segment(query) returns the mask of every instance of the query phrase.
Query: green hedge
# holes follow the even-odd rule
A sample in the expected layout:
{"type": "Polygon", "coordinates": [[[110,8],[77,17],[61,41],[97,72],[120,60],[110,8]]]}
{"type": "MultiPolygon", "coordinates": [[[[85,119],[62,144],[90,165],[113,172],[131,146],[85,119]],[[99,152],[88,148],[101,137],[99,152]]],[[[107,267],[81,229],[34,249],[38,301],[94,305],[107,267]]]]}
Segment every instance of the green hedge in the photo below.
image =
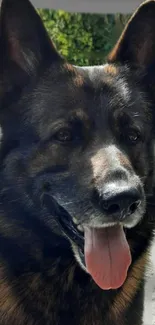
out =
{"type": "Polygon", "coordinates": [[[57,11],[45,9],[38,9],[39,13],[48,31],[50,36],[56,45],[60,53],[71,63],[79,65],[84,65],[103,64],[105,61],[108,53],[116,41],[126,22],[129,16],[122,15],[80,14],[68,13],[61,10],[57,11]]]}

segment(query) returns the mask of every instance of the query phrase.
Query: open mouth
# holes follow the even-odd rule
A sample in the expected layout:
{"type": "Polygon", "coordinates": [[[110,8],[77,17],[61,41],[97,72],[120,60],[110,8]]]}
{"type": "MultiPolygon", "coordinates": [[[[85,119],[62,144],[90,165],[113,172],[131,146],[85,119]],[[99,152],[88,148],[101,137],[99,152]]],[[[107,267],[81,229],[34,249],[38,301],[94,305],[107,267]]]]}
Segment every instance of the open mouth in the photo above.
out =
{"type": "Polygon", "coordinates": [[[43,204],[48,210],[52,216],[54,216],[57,222],[65,236],[71,240],[78,245],[83,252],[84,250],[84,235],[76,226],[68,212],[60,205],[58,203],[48,192],[46,193],[44,193],[42,198],[43,202],[43,204]]]}
{"type": "MultiPolygon", "coordinates": [[[[91,276],[98,286],[104,290],[115,289],[119,288],[125,281],[129,267],[131,263],[131,255],[129,245],[126,238],[126,230],[121,223],[111,223],[99,228],[84,226],[83,229],[81,225],[76,227],[83,233],[84,237],[84,252],[79,248],[78,252],[82,262],[85,266],[86,270],[91,276]]],[[[76,221],[73,219],[74,223],[76,221]]]]}
{"type": "Polygon", "coordinates": [[[129,267],[131,263],[131,255],[129,245],[126,238],[125,232],[122,225],[120,224],[102,228],[98,228],[84,227],[84,229],[78,227],[65,209],[57,203],[57,201],[47,193],[45,193],[43,199],[44,204],[49,211],[51,215],[55,217],[59,225],[65,236],[75,243],[78,247],[80,257],[88,272],[99,287],[105,290],[116,289],[122,286],[125,281],[129,267]]]}

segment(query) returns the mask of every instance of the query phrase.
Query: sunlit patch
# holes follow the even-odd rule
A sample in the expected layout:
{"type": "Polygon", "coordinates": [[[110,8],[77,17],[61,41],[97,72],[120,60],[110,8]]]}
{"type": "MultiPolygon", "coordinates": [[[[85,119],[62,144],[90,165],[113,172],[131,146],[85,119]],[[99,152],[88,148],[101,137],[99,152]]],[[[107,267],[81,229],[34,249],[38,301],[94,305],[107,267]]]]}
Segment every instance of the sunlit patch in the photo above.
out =
{"type": "Polygon", "coordinates": [[[112,76],[116,76],[119,72],[119,68],[114,65],[110,64],[106,64],[104,67],[104,72],[112,76]]]}

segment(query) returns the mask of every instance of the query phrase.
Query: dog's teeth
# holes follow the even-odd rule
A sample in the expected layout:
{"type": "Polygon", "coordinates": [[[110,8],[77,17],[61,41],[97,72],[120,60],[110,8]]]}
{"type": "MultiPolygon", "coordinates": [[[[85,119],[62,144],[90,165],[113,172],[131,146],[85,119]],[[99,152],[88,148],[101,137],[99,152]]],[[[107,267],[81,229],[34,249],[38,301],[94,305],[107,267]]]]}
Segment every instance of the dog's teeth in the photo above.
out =
{"type": "Polygon", "coordinates": [[[80,232],[83,232],[84,231],[82,226],[78,225],[77,228],[80,232]]]}
{"type": "Polygon", "coordinates": [[[76,224],[78,224],[78,222],[76,218],[73,218],[73,222],[76,224]]]}
{"type": "Polygon", "coordinates": [[[81,232],[85,232],[84,231],[82,226],[78,225],[78,220],[74,217],[73,218],[74,225],[75,223],[77,225],[77,229],[81,232]]]}

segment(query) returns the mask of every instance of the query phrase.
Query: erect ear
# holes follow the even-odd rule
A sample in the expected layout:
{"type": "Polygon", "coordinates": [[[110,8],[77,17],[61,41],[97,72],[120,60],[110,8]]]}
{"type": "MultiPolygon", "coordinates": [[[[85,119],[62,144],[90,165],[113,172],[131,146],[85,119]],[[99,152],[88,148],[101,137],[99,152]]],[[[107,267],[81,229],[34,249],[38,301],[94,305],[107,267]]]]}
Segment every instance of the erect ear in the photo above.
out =
{"type": "Polygon", "coordinates": [[[145,67],[155,62],[155,1],[153,0],[151,1],[145,1],[138,9],[131,18],[128,23],[116,45],[110,54],[108,60],[111,63],[119,62],[122,63],[128,63],[131,65],[141,66],[145,67]]]}
{"type": "Polygon", "coordinates": [[[0,72],[4,75],[6,70],[11,74],[13,68],[14,73],[18,76],[18,72],[22,71],[28,75],[35,73],[37,69],[41,67],[43,63],[53,62],[61,59],[52,43],[45,29],[39,16],[29,1],[30,0],[2,0],[0,18],[0,72]]]}

